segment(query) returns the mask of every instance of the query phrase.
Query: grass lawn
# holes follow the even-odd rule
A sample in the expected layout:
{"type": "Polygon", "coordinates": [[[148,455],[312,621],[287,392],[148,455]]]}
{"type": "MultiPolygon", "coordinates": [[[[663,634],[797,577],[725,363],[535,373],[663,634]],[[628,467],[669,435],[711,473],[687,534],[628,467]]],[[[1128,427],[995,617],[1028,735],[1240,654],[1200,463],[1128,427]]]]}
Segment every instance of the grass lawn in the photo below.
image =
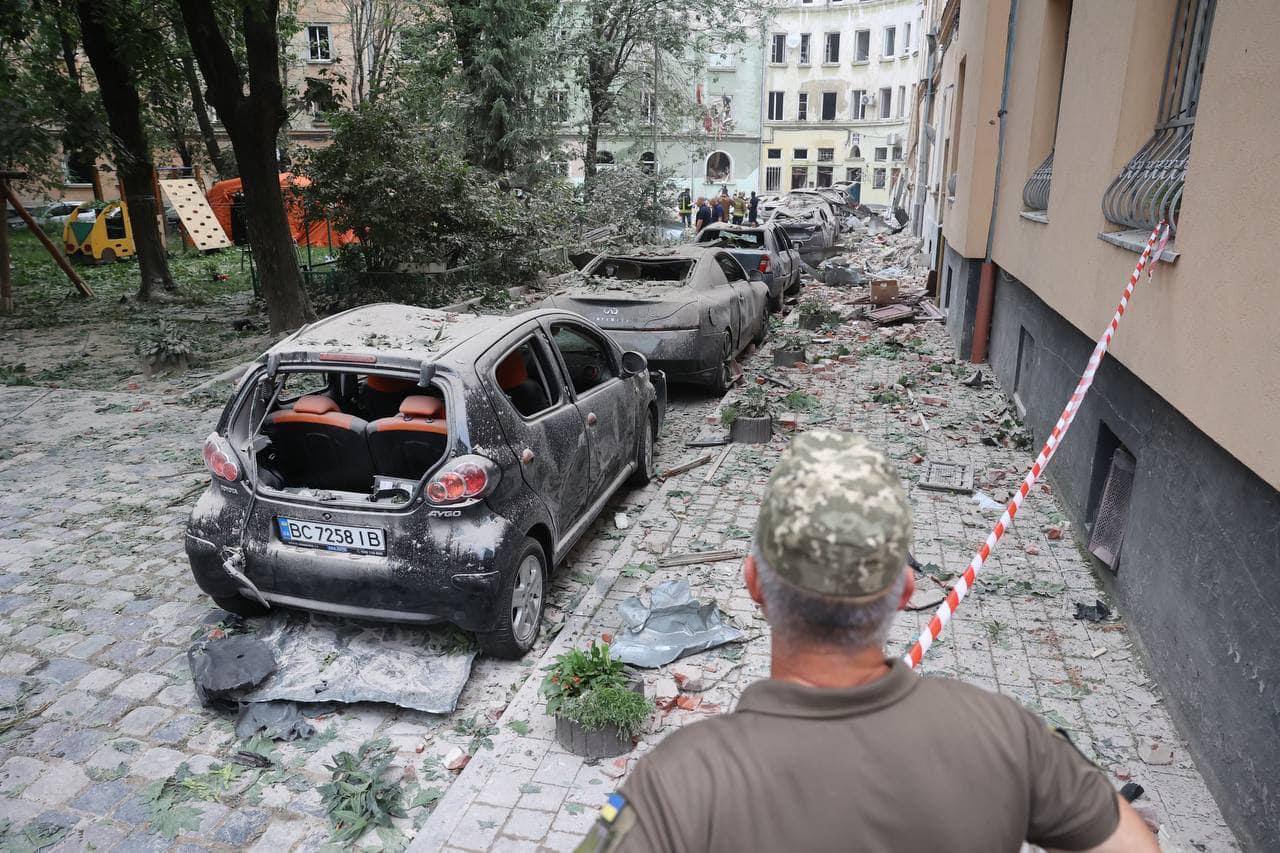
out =
{"type": "Polygon", "coordinates": [[[33,235],[24,230],[9,233],[13,272],[14,314],[0,317],[0,382],[109,390],[178,390],[262,351],[269,343],[265,319],[253,298],[248,261],[236,247],[205,254],[183,246],[180,237],[169,238],[170,267],[178,292],[156,294],[149,303],[136,300],[139,275],[135,258],[104,265],[77,265],[77,271],[97,294],[91,298],[81,296],[33,235]],[[193,339],[196,352],[186,376],[143,377],[136,344],[163,319],[172,322],[193,339]],[[232,327],[233,322],[247,320],[252,324],[241,332],[232,327]]]}

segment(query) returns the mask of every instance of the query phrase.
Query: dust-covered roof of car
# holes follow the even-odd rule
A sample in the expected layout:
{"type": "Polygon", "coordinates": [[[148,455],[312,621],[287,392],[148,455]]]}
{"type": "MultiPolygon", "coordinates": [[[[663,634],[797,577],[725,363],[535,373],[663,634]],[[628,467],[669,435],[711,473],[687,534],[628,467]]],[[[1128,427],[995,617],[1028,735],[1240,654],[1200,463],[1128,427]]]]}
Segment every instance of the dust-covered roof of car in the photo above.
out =
{"type": "Polygon", "coordinates": [[[414,359],[437,357],[455,346],[497,326],[507,328],[509,324],[497,322],[506,318],[449,312],[393,303],[380,303],[351,309],[310,324],[272,347],[267,353],[325,352],[370,353],[414,359]]]}

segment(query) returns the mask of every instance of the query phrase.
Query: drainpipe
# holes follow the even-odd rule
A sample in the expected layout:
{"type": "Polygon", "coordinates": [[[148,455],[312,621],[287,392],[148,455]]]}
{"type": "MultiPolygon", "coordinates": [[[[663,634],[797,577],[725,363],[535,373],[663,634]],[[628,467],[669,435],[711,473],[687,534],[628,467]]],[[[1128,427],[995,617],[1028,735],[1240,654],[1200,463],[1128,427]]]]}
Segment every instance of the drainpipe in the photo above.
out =
{"type": "Polygon", "coordinates": [[[1006,132],[1006,115],[1017,20],[1018,0],[1010,0],[1000,108],[998,114],[998,138],[997,157],[994,175],[992,208],[989,220],[985,257],[981,270],[973,340],[970,361],[977,363],[985,361],[987,357],[995,286],[995,266],[992,259],[993,240],[1001,181],[1006,132]]]}

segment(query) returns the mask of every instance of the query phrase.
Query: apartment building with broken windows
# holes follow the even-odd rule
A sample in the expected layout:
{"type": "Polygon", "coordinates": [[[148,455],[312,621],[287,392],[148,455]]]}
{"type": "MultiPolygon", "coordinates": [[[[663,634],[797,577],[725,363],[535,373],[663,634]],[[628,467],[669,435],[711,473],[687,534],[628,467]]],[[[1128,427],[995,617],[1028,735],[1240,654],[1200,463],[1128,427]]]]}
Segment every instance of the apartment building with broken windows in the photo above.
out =
{"type": "Polygon", "coordinates": [[[772,193],[850,180],[863,203],[888,204],[905,179],[908,124],[920,74],[922,4],[916,0],[795,0],[775,11],[765,35],[763,123],[760,142],[764,192],[772,193]]]}
{"type": "MultiPolygon", "coordinates": [[[[1120,607],[1231,827],[1251,849],[1280,849],[1280,737],[1280,659],[1273,639],[1280,603],[1280,343],[1274,329],[1280,298],[1274,279],[1274,238],[1280,226],[1277,92],[1280,88],[1280,18],[1271,4],[1206,0],[930,0],[929,87],[921,101],[919,208],[927,248],[933,254],[938,300],[960,354],[989,362],[1039,442],[1050,432],[1111,315],[1151,230],[1166,219],[1174,230],[1151,279],[1144,275],[1091,390],[1047,473],[1079,540],[1120,607]]],[[[1105,679],[1108,659],[1079,660],[1079,672],[1105,679]]],[[[1141,729],[1142,707],[1114,708],[1141,729]]],[[[1138,765],[1134,779],[1161,769],[1138,765]]],[[[1082,732],[1098,740],[1118,733],[1082,732]]]]}

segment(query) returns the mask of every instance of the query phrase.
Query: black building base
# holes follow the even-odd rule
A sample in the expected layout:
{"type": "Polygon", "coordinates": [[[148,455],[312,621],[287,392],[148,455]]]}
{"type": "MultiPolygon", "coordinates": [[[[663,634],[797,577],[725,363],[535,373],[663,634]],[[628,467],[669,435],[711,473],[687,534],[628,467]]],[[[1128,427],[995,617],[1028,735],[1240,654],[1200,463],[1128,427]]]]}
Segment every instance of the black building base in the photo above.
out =
{"type": "MultiPolygon", "coordinates": [[[[1094,556],[1094,569],[1119,603],[1160,683],[1180,730],[1187,738],[1222,812],[1243,843],[1256,850],[1280,850],[1280,654],[1275,637],[1280,616],[1280,494],[1208,437],[1115,359],[1107,359],[1047,473],[1082,545],[1088,543],[1095,522],[1122,525],[1123,540],[1112,569],[1094,556]],[[1115,452],[1134,463],[1127,510],[1101,498],[1115,452]]],[[[1057,419],[1095,345],[1019,281],[1001,272],[997,278],[989,357],[998,380],[1022,410],[1039,446],[1057,419]]],[[[980,260],[960,258],[948,248],[941,276],[939,297],[960,356],[968,357],[980,260]]],[[[1133,311],[1158,293],[1139,294],[1133,311]]]]}

